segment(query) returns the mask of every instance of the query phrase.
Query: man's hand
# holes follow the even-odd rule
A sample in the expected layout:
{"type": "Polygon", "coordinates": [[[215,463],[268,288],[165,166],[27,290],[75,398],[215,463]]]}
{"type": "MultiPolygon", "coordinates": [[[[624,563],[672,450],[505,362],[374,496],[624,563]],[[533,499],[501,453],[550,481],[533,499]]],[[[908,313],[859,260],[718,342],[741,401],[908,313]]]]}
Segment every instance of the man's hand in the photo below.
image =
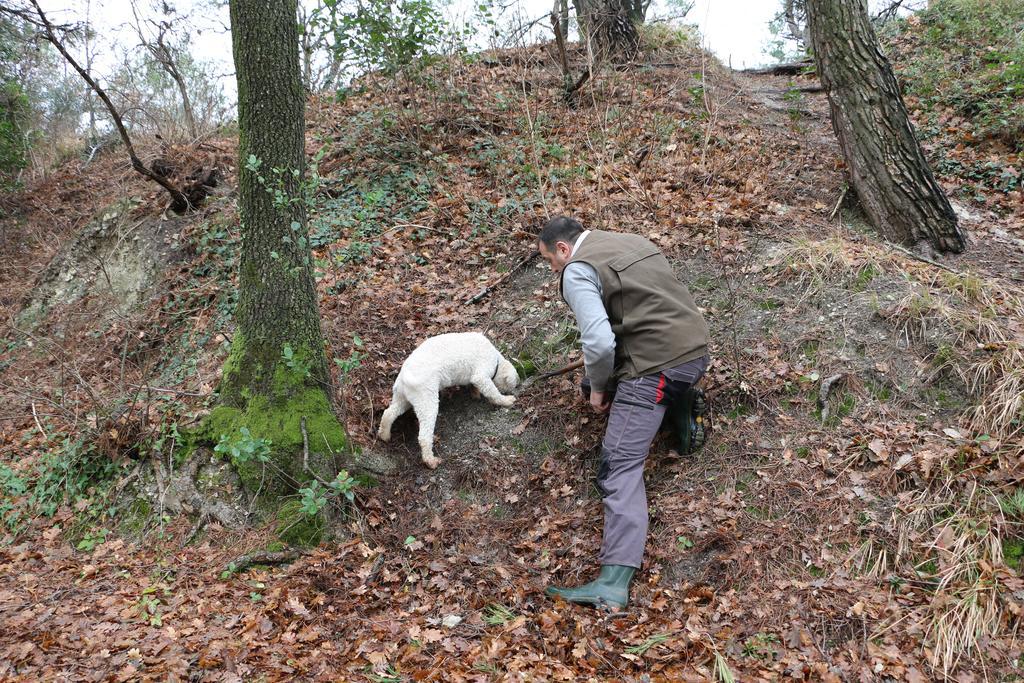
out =
{"type": "Polygon", "coordinates": [[[590,404],[595,411],[599,413],[607,413],[611,405],[606,401],[605,392],[591,390],[590,399],[590,404]]]}

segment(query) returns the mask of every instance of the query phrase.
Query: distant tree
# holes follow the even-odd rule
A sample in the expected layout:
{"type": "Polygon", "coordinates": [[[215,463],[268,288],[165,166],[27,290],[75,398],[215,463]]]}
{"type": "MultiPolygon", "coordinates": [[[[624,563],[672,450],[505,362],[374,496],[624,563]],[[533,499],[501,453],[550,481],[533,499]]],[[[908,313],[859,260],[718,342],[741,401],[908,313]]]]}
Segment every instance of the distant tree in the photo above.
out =
{"type": "Polygon", "coordinates": [[[181,40],[174,35],[174,25],[186,23],[188,18],[184,16],[179,16],[173,7],[164,2],[160,3],[161,16],[158,20],[151,17],[140,17],[136,1],[132,0],[131,5],[136,31],[142,45],[153,59],[167,74],[173,81],[180,95],[184,121],[189,136],[194,140],[198,138],[199,134],[190,94],[181,66],[184,50],[181,44],[181,40]]]}
{"type": "Polygon", "coordinates": [[[19,43],[23,40],[24,24],[18,19],[2,18],[0,22],[0,189],[12,186],[27,162],[27,153],[30,146],[30,104],[19,71],[20,54],[19,43]]]}
{"type": "Polygon", "coordinates": [[[865,0],[806,0],[807,15],[818,73],[829,99],[832,123],[849,170],[852,185],[873,226],[891,241],[910,245],[927,242],[938,252],[962,252],[966,247],[965,237],[959,228],[956,216],[945,194],[937,182],[917,140],[891,66],[881,51],[869,18],[865,0]]]}
{"type": "Polygon", "coordinates": [[[220,385],[220,405],[208,417],[206,429],[214,439],[253,438],[270,444],[266,462],[235,461],[246,487],[253,492],[289,493],[314,474],[330,479],[335,475],[334,460],[346,442],[343,428],[333,411],[329,393],[330,383],[313,275],[313,261],[307,233],[308,186],[306,181],[304,108],[305,100],[300,71],[296,0],[230,0],[231,31],[238,92],[239,157],[239,208],[242,230],[237,326],[220,385]]]}
{"type": "Polygon", "coordinates": [[[143,163],[137,154],[119,111],[114,105],[107,93],[92,75],[71,55],[66,43],[69,37],[74,34],[77,27],[53,24],[41,8],[37,0],[30,0],[30,6],[20,6],[15,3],[0,4],[0,17],[23,21],[38,29],[38,37],[50,43],[88,85],[105,106],[125,146],[134,170],[140,174],[152,180],[165,189],[172,198],[171,209],[179,213],[189,210],[207,193],[204,189],[196,188],[196,195],[187,196],[169,180],[143,163]]]}

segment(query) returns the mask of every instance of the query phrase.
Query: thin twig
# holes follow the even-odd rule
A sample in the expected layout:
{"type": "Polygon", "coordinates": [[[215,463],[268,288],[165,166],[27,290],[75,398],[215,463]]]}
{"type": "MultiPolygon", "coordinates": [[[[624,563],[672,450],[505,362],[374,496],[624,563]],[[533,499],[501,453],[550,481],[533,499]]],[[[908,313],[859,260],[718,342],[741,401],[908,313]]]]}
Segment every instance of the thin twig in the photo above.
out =
{"type": "Polygon", "coordinates": [[[914,259],[941,269],[960,276],[966,275],[963,272],[944,265],[926,257],[921,256],[900,245],[889,242],[883,242],[888,246],[914,259]]]}
{"type": "Polygon", "coordinates": [[[829,216],[829,220],[833,219],[838,211],[846,195],[848,190],[848,186],[844,186],[842,191],[836,204],[829,216]]]}
{"type": "Polygon", "coordinates": [[[39,420],[36,409],[35,401],[32,401],[31,405],[33,417],[34,417],[35,423],[40,432],[44,436],[45,441],[49,442],[49,438],[46,432],[43,428],[39,420]]]}
{"type": "Polygon", "coordinates": [[[464,305],[471,305],[479,302],[506,280],[521,269],[539,255],[539,251],[534,250],[526,257],[522,259],[515,265],[504,275],[492,284],[486,287],[474,296],[464,302],[464,305]]]}
{"type": "Polygon", "coordinates": [[[148,391],[195,397],[204,397],[208,394],[194,392],[190,392],[167,388],[154,387],[128,382],[124,383],[128,386],[142,389],[148,391]]]}

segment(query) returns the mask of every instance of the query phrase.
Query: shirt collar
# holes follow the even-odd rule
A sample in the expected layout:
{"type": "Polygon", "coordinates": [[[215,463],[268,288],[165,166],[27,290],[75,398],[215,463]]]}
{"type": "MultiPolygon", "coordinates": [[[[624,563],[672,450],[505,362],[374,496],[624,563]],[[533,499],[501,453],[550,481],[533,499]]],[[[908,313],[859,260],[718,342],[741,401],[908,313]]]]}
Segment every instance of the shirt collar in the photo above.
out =
{"type": "Polygon", "coordinates": [[[574,256],[577,251],[584,240],[591,231],[586,229],[577,239],[574,244],[570,257],[574,256]]]}

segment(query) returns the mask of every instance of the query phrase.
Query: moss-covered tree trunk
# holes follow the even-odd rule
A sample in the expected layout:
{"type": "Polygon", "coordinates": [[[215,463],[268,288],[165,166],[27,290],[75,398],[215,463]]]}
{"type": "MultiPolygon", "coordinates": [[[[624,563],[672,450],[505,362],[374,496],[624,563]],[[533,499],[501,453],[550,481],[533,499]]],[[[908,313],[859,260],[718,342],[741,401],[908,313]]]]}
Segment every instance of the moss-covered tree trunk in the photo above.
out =
{"type": "Polygon", "coordinates": [[[344,445],[344,432],[333,411],[329,397],[330,381],[314,283],[311,251],[307,242],[304,125],[304,96],[299,67],[296,0],[231,0],[229,6],[238,91],[239,160],[239,207],[242,229],[237,326],[220,387],[221,404],[207,419],[207,432],[215,439],[225,434],[242,446],[235,459],[248,489],[282,493],[309,479],[307,468],[328,479],[336,472],[335,456],[344,445]],[[258,440],[271,441],[269,462],[248,456],[246,445],[258,440]]]}
{"type": "Polygon", "coordinates": [[[917,140],[891,66],[881,51],[869,19],[865,0],[806,0],[806,12],[819,75],[829,99],[833,127],[849,169],[853,187],[871,222],[879,232],[892,241],[910,245],[927,241],[939,252],[962,252],[967,244],[948,199],[936,181],[917,140]]]}

